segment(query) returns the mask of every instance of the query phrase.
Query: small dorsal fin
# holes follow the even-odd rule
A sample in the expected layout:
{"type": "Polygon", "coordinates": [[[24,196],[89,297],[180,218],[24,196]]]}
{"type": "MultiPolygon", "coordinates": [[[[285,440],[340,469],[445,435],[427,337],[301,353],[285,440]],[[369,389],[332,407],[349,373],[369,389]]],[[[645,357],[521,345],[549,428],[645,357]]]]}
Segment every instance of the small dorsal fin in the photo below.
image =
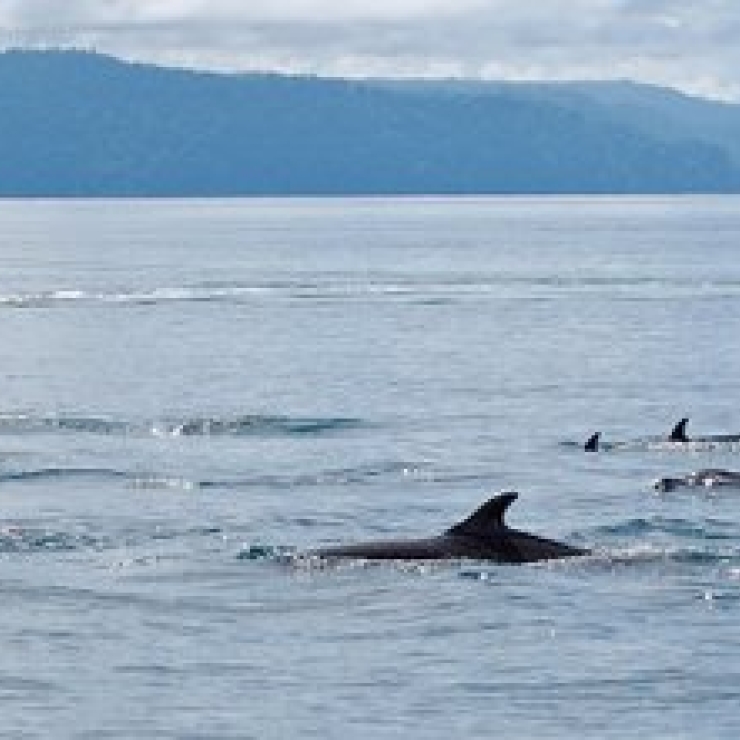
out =
{"type": "Polygon", "coordinates": [[[685,442],[689,441],[686,432],[686,426],[689,420],[689,419],[685,417],[680,420],[675,426],[672,431],[670,435],[670,441],[675,442],[685,442]]]}
{"type": "Polygon", "coordinates": [[[600,432],[595,432],[586,442],[584,445],[584,451],[598,451],[599,447],[600,432]]]}
{"type": "Polygon", "coordinates": [[[486,536],[493,531],[504,527],[504,515],[507,509],[518,497],[517,492],[506,492],[497,495],[485,503],[466,519],[447,530],[447,534],[475,536],[486,536]]]}

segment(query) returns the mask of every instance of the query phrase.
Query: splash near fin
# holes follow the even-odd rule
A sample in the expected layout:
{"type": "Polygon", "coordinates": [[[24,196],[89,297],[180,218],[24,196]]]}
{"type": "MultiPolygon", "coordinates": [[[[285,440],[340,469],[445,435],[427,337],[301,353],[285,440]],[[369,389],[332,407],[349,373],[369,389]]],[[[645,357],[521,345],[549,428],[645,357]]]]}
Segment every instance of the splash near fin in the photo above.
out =
{"type": "Polygon", "coordinates": [[[688,418],[682,418],[675,426],[672,431],[669,438],[673,442],[688,442],[689,439],[686,433],[686,426],[689,420],[688,418]]]}
{"type": "Polygon", "coordinates": [[[584,445],[584,451],[598,451],[599,447],[600,432],[596,432],[588,439],[584,445]]]}
{"type": "Polygon", "coordinates": [[[505,527],[504,520],[504,515],[509,506],[519,497],[517,492],[506,492],[492,498],[466,519],[447,530],[447,534],[480,537],[484,537],[495,531],[505,527]]]}

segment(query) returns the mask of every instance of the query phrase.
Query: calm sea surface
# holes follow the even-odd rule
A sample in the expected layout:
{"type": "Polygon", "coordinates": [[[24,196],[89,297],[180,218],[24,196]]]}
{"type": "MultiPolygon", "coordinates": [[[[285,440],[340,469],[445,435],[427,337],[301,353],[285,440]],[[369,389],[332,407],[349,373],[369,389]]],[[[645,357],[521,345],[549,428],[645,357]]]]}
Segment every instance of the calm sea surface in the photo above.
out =
{"type": "Polygon", "coordinates": [[[0,202],[0,735],[15,738],[569,738],[737,738],[740,734],[740,490],[712,488],[656,494],[652,480],[710,466],[740,469],[740,444],[672,446],[659,441],[681,416],[690,416],[689,433],[740,433],[740,197],[644,199],[467,199],[0,202]],[[437,533],[504,488],[521,492],[507,518],[513,526],[594,549],[592,558],[517,567],[471,563],[322,567],[289,556],[313,545],[437,533]],[[581,444],[596,429],[617,448],[585,454],[581,444]]]}

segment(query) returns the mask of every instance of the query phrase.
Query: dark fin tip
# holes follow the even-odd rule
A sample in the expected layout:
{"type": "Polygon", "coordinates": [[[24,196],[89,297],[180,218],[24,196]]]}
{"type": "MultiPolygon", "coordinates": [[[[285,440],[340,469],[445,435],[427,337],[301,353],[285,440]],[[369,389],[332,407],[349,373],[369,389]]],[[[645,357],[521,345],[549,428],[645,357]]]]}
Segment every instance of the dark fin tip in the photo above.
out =
{"type": "Polygon", "coordinates": [[[599,444],[600,432],[595,432],[586,442],[584,446],[584,451],[597,451],[599,448],[599,444]]]}
{"type": "Polygon", "coordinates": [[[687,417],[684,417],[675,425],[670,435],[670,441],[677,442],[688,442],[688,437],[686,433],[686,426],[689,420],[687,417]]]}

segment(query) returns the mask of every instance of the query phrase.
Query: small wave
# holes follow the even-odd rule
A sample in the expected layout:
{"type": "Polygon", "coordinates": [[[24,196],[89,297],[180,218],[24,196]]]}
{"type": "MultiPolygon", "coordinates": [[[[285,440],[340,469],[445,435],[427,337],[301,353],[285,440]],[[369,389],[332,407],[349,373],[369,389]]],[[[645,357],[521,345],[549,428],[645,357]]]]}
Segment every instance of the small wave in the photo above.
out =
{"type": "Polygon", "coordinates": [[[596,528],[594,532],[596,536],[615,537],[645,537],[653,534],[657,535],[704,540],[731,540],[739,538],[735,523],[711,519],[707,519],[700,521],[694,521],[678,518],[654,517],[652,518],[636,518],[612,525],[607,525],[596,528]]]}
{"type": "Polygon", "coordinates": [[[230,419],[218,418],[194,418],[181,421],[155,422],[150,426],[152,433],[158,436],[243,436],[254,435],[259,436],[286,435],[290,436],[313,435],[359,428],[364,425],[359,419],[340,417],[298,417],[255,415],[247,415],[230,419]]]}
{"type": "Polygon", "coordinates": [[[670,564],[684,566],[731,566],[729,573],[740,561],[740,546],[726,546],[718,548],[696,545],[681,546],[650,543],[639,543],[632,545],[603,551],[588,559],[595,563],[610,566],[616,565],[663,564],[670,564]]]}
{"type": "Polygon", "coordinates": [[[269,561],[285,563],[289,563],[296,558],[296,552],[295,548],[257,544],[246,545],[238,552],[236,557],[238,560],[255,561],[269,561]]]}
{"type": "Polygon", "coordinates": [[[100,552],[118,549],[143,548],[159,543],[185,539],[223,537],[223,531],[220,527],[204,525],[182,529],[157,526],[152,529],[130,530],[111,533],[97,533],[90,531],[87,527],[71,526],[68,530],[42,527],[17,523],[0,527],[0,554],[70,553],[80,551],[91,551],[100,552]]]}
{"type": "Polygon", "coordinates": [[[0,482],[28,482],[52,479],[76,478],[80,477],[89,478],[127,478],[129,474],[125,472],[106,468],[77,468],[48,467],[23,470],[5,471],[0,472],[0,482]]]}
{"type": "Polygon", "coordinates": [[[306,488],[343,486],[348,485],[369,485],[379,480],[411,480],[428,481],[429,477],[422,464],[391,461],[348,468],[330,469],[316,472],[291,475],[258,475],[240,478],[195,480],[167,475],[137,475],[132,480],[134,487],[158,489],[177,488],[186,490],[199,489],[211,489],[240,490],[256,488],[267,488],[275,490],[288,490],[306,488]]]}
{"type": "Polygon", "coordinates": [[[85,549],[101,550],[109,544],[104,540],[87,533],[56,531],[37,528],[28,528],[20,526],[5,526],[0,529],[0,553],[26,553],[49,552],[61,553],[85,549]]]}
{"type": "MultiPolygon", "coordinates": [[[[360,298],[407,298],[428,300],[430,292],[432,300],[444,299],[446,294],[470,292],[470,286],[450,284],[419,284],[413,281],[362,281],[326,279],[328,280],[229,284],[204,284],[156,287],[148,290],[96,291],[69,289],[0,294],[0,308],[24,309],[59,308],[101,304],[124,306],[155,306],[176,303],[242,303],[248,301],[271,299],[308,301],[349,300],[360,298]]],[[[491,288],[478,288],[487,291],[491,288]]]]}
{"type": "Polygon", "coordinates": [[[484,275],[461,273],[444,276],[434,275],[424,279],[405,273],[379,273],[359,279],[354,275],[331,274],[318,276],[313,280],[206,281],[176,285],[93,290],[66,286],[62,288],[12,293],[0,293],[0,308],[48,308],[103,304],[126,306],[133,305],[154,305],[189,302],[239,303],[249,301],[270,299],[307,300],[399,299],[403,300],[442,301],[469,296],[487,295],[509,286],[575,291],[612,290],[654,296],[656,289],[666,289],[706,296],[731,296],[740,294],[740,281],[729,279],[666,278],[662,276],[534,275],[511,273],[484,275]]]}
{"type": "MultiPolygon", "coordinates": [[[[0,307],[11,308],[42,308],[52,305],[60,300],[64,300],[66,291],[42,291],[39,292],[0,294],[0,307]]],[[[81,295],[77,290],[68,292],[75,295],[68,300],[74,300],[81,295]]]]}
{"type": "Polygon", "coordinates": [[[426,479],[426,464],[400,461],[380,461],[380,462],[336,469],[328,469],[312,474],[302,474],[289,478],[282,478],[283,483],[288,483],[289,487],[301,487],[347,485],[371,483],[378,479],[386,480],[391,479],[401,480],[408,479],[426,479]]]}
{"type": "Polygon", "coordinates": [[[92,291],[72,289],[50,290],[20,293],[0,294],[0,307],[23,309],[65,307],[92,304],[135,305],[152,305],[187,302],[213,302],[237,300],[266,292],[261,286],[251,286],[211,287],[203,286],[159,287],[148,290],[110,291],[92,291]]]}
{"type": "Polygon", "coordinates": [[[284,491],[305,488],[328,487],[338,487],[350,485],[371,485],[380,480],[385,481],[437,482],[448,478],[428,469],[425,464],[397,461],[386,461],[377,463],[347,468],[321,470],[314,473],[300,473],[293,475],[259,475],[221,479],[213,478],[195,478],[164,472],[88,467],[42,467],[22,469],[0,470],[0,483],[31,483],[39,481],[85,478],[122,481],[131,488],[145,490],[170,490],[189,491],[209,489],[217,489],[238,491],[258,488],[284,491]]]}
{"type": "Polygon", "coordinates": [[[37,482],[71,480],[77,479],[116,480],[123,481],[133,488],[146,489],[170,489],[191,490],[201,487],[207,487],[198,482],[175,476],[162,475],[154,473],[143,473],[136,471],[126,471],[108,468],[80,467],[41,467],[34,468],[0,471],[0,484],[7,483],[33,483],[37,482]]]}
{"type": "Polygon", "coordinates": [[[656,516],[648,518],[633,518],[611,525],[597,527],[589,531],[587,541],[599,543],[599,547],[593,546],[593,555],[586,559],[605,566],[644,564],[670,564],[684,566],[726,565],[740,562],[740,530],[735,522],[711,518],[693,520],[656,516]]]}
{"type": "Polygon", "coordinates": [[[181,477],[153,474],[131,474],[127,476],[132,488],[147,490],[176,490],[189,491],[206,487],[200,482],[181,477]]]}
{"type": "Polygon", "coordinates": [[[23,413],[3,412],[0,415],[0,433],[30,434],[35,433],[66,432],[82,432],[107,435],[116,434],[126,434],[132,426],[123,421],[102,417],[57,414],[43,415],[36,415],[23,413]]]}
{"type": "Polygon", "coordinates": [[[83,433],[101,435],[175,437],[223,436],[309,436],[358,429],[368,424],[359,419],[347,417],[295,417],[279,415],[244,415],[232,417],[195,417],[180,419],[129,421],[109,417],[68,414],[37,415],[22,413],[0,412],[0,433],[22,434],[47,433],[83,433]]]}

